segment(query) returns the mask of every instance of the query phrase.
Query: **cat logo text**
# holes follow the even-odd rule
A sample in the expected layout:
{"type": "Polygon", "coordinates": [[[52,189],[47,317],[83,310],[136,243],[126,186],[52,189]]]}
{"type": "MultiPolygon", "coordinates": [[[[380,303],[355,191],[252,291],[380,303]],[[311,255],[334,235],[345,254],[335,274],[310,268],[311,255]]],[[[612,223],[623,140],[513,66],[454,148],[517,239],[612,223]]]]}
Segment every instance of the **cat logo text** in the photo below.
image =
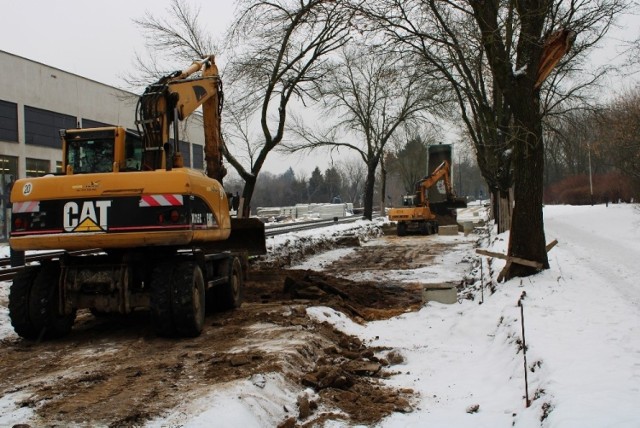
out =
{"type": "Polygon", "coordinates": [[[75,202],[68,202],[64,205],[63,212],[63,224],[65,232],[106,232],[108,228],[108,209],[111,205],[111,200],[103,200],[101,201],[84,201],[81,205],[75,202]]]}

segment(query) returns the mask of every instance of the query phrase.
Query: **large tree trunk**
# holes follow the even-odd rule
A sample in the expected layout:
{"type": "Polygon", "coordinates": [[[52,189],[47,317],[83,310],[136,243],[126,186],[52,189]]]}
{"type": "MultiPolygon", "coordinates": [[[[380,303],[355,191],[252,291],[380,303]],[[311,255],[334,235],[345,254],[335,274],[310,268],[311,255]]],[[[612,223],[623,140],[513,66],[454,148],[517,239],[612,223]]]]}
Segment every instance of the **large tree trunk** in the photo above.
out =
{"type": "Polygon", "coordinates": [[[375,172],[378,164],[372,163],[367,164],[367,178],[365,183],[364,200],[364,212],[363,217],[370,220],[372,219],[373,207],[373,201],[375,181],[375,172]]]}
{"type": "Polygon", "coordinates": [[[381,179],[380,194],[381,192],[380,199],[380,212],[382,216],[386,215],[385,211],[386,203],[386,182],[387,172],[385,166],[384,161],[381,161],[381,179]]]}
{"type": "Polygon", "coordinates": [[[497,188],[491,189],[491,196],[492,212],[493,218],[497,226],[497,233],[502,233],[510,230],[511,225],[511,221],[513,201],[513,191],[501,191],[497,188]]]}
{"type": "MultiPolygon", "coordinates": [[[[517,136],[514,146],[514,206],[512,216],[508,255],[540,263],[543,269],[549,269],[544,229],[542,205],[544,170],[544,147],[541,128],[541,122],[538,117],[536,100],[525,100],[526,105],[518,112],[522,114],[514,114],[517,136]]],[[[508,265],[503,277],[507,280],[514,277],[522,277],[538,273],[538,268],[513,263],[508,265]]]]}
{"type": "Polygon", "coordinates": [[[253,193],[255,189],[256,181],[255,175],[250,177],[245,177],[245,184],[243,188],[241,200],[238,214],[238,218],[249,218],[251,214],[251,207],[250,205],[253,193]]]}

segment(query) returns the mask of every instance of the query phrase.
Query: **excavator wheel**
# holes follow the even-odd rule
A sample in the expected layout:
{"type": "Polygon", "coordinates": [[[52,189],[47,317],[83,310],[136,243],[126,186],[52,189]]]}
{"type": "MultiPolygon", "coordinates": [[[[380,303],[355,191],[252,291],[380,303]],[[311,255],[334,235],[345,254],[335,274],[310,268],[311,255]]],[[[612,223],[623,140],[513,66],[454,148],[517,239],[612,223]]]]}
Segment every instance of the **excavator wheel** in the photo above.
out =
{"type": "Polygon", "coordinates": [[[398,222],[397,225],[397,236],[405,236],[407,233],[407,228],[406,223],[402,222],[398,222]]]}
{"type": "Polygon", "coordinates": [[[186,262],[178,265],[176,276],[172,285],[172,304],[174,323],[177,334],[181,336],[192,337],[198,336],[202,331],[204,325],[205,315],[205,293],[203,273],[199,265],[195,262],[186,262]]]}
{"type": "Polygon", "coordinates": [[[30,299],[30,317],[35,327],[39,330],[45,339],[59,338],[68,334],[72,328],[76,315],[75,309],[69,314],[61,314],[59,310],[59,288],[58,283],[61,271],[59,264],[56,262],[43,264],[33,284],[30,299]]]}
{"type": "Polygon", "coordinates": [[[173,264],[169,263],[158,263],[154,268],[152,272],[151,283],[151,300],[150,304],[156,331],[159,335],[168,336],[173,334],[173,326],[171,308],[171,283],[175,268],[173,264]]]}
{"type": "Polygon", "coordinates": [[[421,222],[420,225],[420,233],[423,235],[429,235],[431,230],[431,226],[429,222],[421,222]]]}
{"type": "Polygon", "coordinates": [[[221,267],[222,273],[228,275],[228,280],[225,284],[219,285],[212,289],[211,302],[214,307],[217,311],[225,311],[234,309],[240,307],[242,300],[242,292],[244,280],[243,275],[242,265],[240,261],[236,256],[224,262],[221,267]]]}
{"type": "Polygon", "coordinates": [[[20,336],[30,340],[41,339],[51,339],[64,336],[69,333],[74,323],[76,314],[75,310],[68,314],[60,314],[58,304],[58,281],[60,274],[60,266],[56,263],[46,263],[41,266],[25,268],[15,279],[11,289],[10,300],[10,314],[14,328],[20,336]]]}
{"type": "Polygon", "coordinates": [[[151,306],[157,333],[163,336],[197,337],[203,329],[205,316],[205,295],[203,274],[198,264],[192,261],[187,261],[177,265],[161,264],[155,267],[152,276],[151,306]]]}
{"type": "Polygon", "coordinates": [[[40,270],[40,266],[27,266],[21,270],[15,275],[10,289],[9,300],[9,314],[13,328],[18,335],[26,339],[36,339],[40,332],[32,323],[29,314],[29,298],[34,281],[37,275],[40,270]]]}

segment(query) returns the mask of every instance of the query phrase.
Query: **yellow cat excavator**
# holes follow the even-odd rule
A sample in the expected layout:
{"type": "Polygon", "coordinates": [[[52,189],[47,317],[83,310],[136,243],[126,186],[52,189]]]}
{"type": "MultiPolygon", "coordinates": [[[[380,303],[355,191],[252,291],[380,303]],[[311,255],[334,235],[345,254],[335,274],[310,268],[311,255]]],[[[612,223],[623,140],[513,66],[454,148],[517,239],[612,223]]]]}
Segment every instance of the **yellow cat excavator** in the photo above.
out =
{"type": "Polygon", "coordinates": [[[403,196],[403,206],[390,209],[388,215],[390,221],[397,222],[397,236],[403,236],[410,232],[418,232],[425,235],[437,233],[439,224],[438,217],[435,212],[435,208],[430,205],[428,194],[428,190],[442,180],[444,184],[444,189],[446,196],[446,201],[438,203],[440,212],[443,204],[446,206],[446,210],[450,213],[445,215],[453,218],[449,223],[455,223],[455,209],[466,207],[466,202],[462,199],[455,197],[452,186],[450,176],[450,166],[449,162],[445,160],[429,175],[425,177],[416,184],[416,190],[415,194],[407,195],[403,196]]]}
{"type": "Polygon", "coordinates": [[[19,335],[28,339],[52,338],[67,334],[72,327],[78,309],[88,308],[96,314],[115,312],[128,314],[138,308],[150,309],[159,335],[198,336],[204,326],[205,308],[231,309],[240,305],[248,255],[265,254],[264,224],[254,219],[231,219],[227,195],[221,183],[224,172],[221,159],[220,111],[222,104],[222,84],[212,56],[160,79],[148,87],[140,98],[136,109],[138,133],[119,126],[61,130],[63,173],[15,181],[11,195],[13,205],[10,247],[15,251],[64,249],[36,265],[27,265],[14,278],[9,295],[9,309],[12,325],[19,335]],[[178,124],[201,106],[203,111],[207,173],[184,167],[179,148],[178,124]]]}

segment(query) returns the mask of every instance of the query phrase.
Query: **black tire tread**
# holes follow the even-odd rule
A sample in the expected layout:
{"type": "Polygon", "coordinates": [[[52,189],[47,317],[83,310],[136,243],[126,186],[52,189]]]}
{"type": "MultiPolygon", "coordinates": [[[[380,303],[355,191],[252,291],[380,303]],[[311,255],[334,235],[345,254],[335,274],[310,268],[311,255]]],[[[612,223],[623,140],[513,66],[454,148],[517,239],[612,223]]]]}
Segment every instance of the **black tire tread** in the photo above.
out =
{"type": "Polygon", "coordinates": [[[151,307],[156,331],[159,336],[170,336],[197,337],[202,331],[205,306],[204,295],[204,281],[202,272],[196,262],[189,261],[178,264],[165,263],[156,265],[153,270],[151,285],[151,307]],[[199,287],[199,305],[201,313],[194,313],[194,287],[199,287]]]}
{"type": "Polygon", "coordinates": [[[225,262],[226,274],[228,281],[224,284],[218,286],[214,289],[215,303],[216,309],[219,311],[228,311],[240,307],[242,302],[243,286],[243,279],[242,266],[240,261],[237,257],[233,257],[225,262]],[[237,287],[233,286],[234,275],[237,282],[237,287]]]}
{"type": "Polygon", "coordinates": [[[173,316],[173,321],[176,334],[180,336],[191,337],[196,337],[202,332],[203,323],[199,319],[204,316],[205,305],[204,296],[204,281],[202,272],[196,262],[186,262],[180,264],[176,270],[175,279],[172,283],[171,303],[173,316]],[[201,313],[194,312],[194,288],[198,288],[198,294],[200,301],[196,303],[200,308],[201,313]]]}
{"type": "Polygon", "coordinates": [[[40,266],[29,266],[22,269],[14,276],[9,295],[9,314],[11,322],[15,332],[20,336],[26,339],[32,340],[37,339],[40,332],[33,324],[29,315],[29,304],[31,291],[35,278],[40,270],[40,266]]]}
{"type": "Polygon", "coordinates": [[[35,328],[42,334],[44,339],[52,339],[62,337],[68,334],[72,328],[76,315],[75,311],[67,315],[58,313],[58,282],[60,275],[60,266],[56,263],[44,263],[33,283],[30,298],[30,318],[35,328]]]}
{"type": "Polygon", "coordinates": [[[155,327],[157,334],[164,336],[170,336],[174,334],[171,306],[171,285],[173,280],[174,266],[170,263],[163,264],[159,262],[153,269],[151,281],[151,308],[155,327]]]}

